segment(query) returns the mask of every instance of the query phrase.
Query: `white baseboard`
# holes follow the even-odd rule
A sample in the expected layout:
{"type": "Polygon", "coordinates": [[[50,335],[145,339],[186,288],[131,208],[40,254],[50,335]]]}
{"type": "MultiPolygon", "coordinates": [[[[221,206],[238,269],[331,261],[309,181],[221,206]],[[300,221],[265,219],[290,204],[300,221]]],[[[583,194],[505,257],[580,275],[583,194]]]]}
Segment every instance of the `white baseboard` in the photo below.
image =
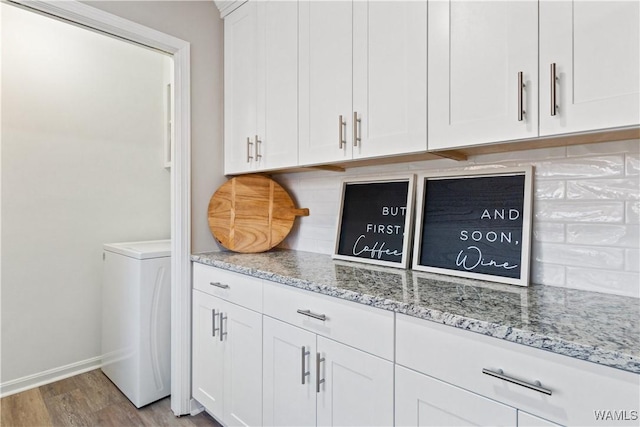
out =
{"type": "Polygon", "coordinates": [[[101,367],[103,357],[99,356],[63,366],[58,367],[20,378],[0,383],[0,398],[4,397],[34,388],[67,378],[73,376],[93,370],[101,367]]]}

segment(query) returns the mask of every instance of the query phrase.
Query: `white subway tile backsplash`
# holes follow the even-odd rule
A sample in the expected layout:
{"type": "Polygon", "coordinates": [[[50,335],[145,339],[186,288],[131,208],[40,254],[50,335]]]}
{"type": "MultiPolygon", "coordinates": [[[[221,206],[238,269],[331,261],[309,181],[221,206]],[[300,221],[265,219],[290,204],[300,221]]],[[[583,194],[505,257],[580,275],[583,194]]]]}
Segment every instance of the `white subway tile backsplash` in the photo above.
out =
{"type": "Polygon", "coordinates": [[[625,174],[628,176],[636,176],[640,174],[640,155],[636,154],[627,154],[625,157],[625,174]]]}
{"type": "Polygon", "coordinates": [[[567,147],[567,157],[582,156],[592,156],[603,155],[618,153],[640,153],[640,140],[636,139],[631,140],[613,141],[608,142],[571,146],[567,147]]]}
{"type": "Polygon", "coordinates": [[[536,262],[556,264],[568,266],[578,266],[602,268],[613,269],[623,269],[624,265],[624,250],[617,248],[598,247],[592,246],[582,246],[562,244],[545,243],[533,246],[533,255],[536,262]]]}
{"type": "Polygon", "coordinates": [[[534,201],[534,221],[538,221],[542,222],[549,221],[584,222],[619,223],[623,221],[624,215],[624,202],[594,202],[572,201],[545,201],[534,201]]]}
{"type": "Polygon", "coordinates": [[[570,288],[580,289],[621,295],[640,298],[640,277],[638,273],[595,269],[566,267],[566,286],[570,288]]]}
{"type": "Polygon", "coordinates": [[[533,224],[532,230],[533,240],[538,242],[561,243],[565,241],[565,224],[559,223],[551,223],[539,222],[533,224]]]}
{"type": "Polygon", "coordinates": [[[624,155],[616,155],[614,156],[605,156],[585,158],[579,158],[563,159],[538,162],[534,162],[535,172],[536,179],[560,179],[606,177],[618,177],[624,174],[624,155]]]}
{"type": "Polygon", "coordinates": [[[554,148],[548,148],[500,153],[488,154],[472,156],[469,160],[474,163],[482,164],[491,163],[493,164],[498,163],[503,164],[506,162],[516,162],[520,163],[524,162],[541,161],[546,161],[552,159],[562,159],[566,157],[566,147],[558,147],[554,148]]]}
{"type": "Polygon", "coordinates": [[[279,175],[274,176],[292,195],[300,207],[310,208],[310,216],[299,218],[290,235],[280,246],[325,254],[333,253],[335,235],[341,195],[341,186],[344,179],[411,173],[451,171],[475,171],[484,169],[531,165],[535,166],[533,202],[531,277],[533,283],[639,296],[638,272],[640,263],[640,141],[632,140],[585,145],[473,156],[467,161],[440,160],[420,161],[401,164],[352,168],[342,172],[317,171],[279,175]]]}
{"type": "Polygon", "coordinates": [[[636,200],[640,198],[639,190],[640,188],[640,181],[637,179],[627,179],[595,179],[573,180],[567,181],[566,195],[567,199],[583,199],[587,200],[592,199],[621,200],[636,200]]]}
{"type": "Polygon", "coordinates": [[[640,201],[626,201],[625,219],[626,218],[625,222],[628,224],[640,224],[640,201]]]}
{"type": "Polygon", "coordinates": [[[625,249],[625,270],[635,272],[640,272],[640,249],[625,249]]]}
{"type": "Polygon", "coordinates": [[[637,248],[639,244],[640,235],[639,232],[640,227],[633,225],[616,225],[594,224],[569,224],[566,228],[567,243],[585,245],[611,246],[637,248]]]}
{"type": "Polygon", "coordinates": [[[564,286],[565,282],[565,267],[560,265],[541,263],[533,263],[531,266],[531,282],[537,284],[544,284],[552,286],[564,286]]]}
{"type": "Polygon", "coordinates": [[[565,181],[538,181],[534,183],[534,197],[536,200],[555,199],[561,199],[565,198],[566,191],[565,190],[565,181]]]}

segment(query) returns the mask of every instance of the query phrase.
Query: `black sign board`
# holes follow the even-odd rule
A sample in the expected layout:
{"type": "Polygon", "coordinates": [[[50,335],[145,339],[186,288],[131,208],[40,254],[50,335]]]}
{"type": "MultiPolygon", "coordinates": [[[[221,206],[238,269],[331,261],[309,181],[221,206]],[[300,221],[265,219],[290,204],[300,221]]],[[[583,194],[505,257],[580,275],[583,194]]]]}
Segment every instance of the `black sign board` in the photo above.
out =
{"type": "Polygon", "coordinates": [[[414,188],[414,176],[400,178],[371,181],[347,181],[343,183],[342,205],[340,213],[334,258],[406,268],[408,263],[414,188]]]}
{"type": "Polygon", "coordinates": [[[415,245],[417,249],[413,269],[484,279],[527,286],[529,273],[530,207],[531,189],[530,169],[519,169],[513,172],[467,176],[424,177],[421,182],[420,201],[415,245]]]}

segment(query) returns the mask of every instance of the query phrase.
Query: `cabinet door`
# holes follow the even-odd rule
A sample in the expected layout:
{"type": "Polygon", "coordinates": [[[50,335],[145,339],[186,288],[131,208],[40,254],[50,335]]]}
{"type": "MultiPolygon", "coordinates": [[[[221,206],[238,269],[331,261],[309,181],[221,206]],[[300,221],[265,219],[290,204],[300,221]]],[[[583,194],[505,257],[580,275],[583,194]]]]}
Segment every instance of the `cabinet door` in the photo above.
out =
{"type": "Polygon", "coordinates": [[[193,397],[204,406],[213,414],[221,418],[223,417],[224,371],[224,347],[219,339],[219,314],[224,301],[196,290],[193,290],[193,329],[192,334],[193,338],[192,352],[193,356],[192,389],[193,397]]]}
{"type": "Polygon", "coordinates": [[[224,345],[224,370],[225,374],[224,383],[224,423],[229,426],[262,426],[262,315],[231,303],[226,302],[222,310],[223,316],[220,324],[222,341],[219,343],[224,345]]]}
{"type": "Polygon", "coordinates": [[[317,409],[318,413],[317,426],[393,426],[393,363],[325,338],[318,335],[318,355],[325,360],[320,359],[318,376],[321,382],[319,392],[317,396],[317,409]]]}
{"type": "Polygon", "coordinates": [[[428,44],[428,112],[429,116],[428,143],[429,149],[442,149],[538,136],[538,26],[538,2],[526,0],[520,1],[429,1],[428,44]],[[525,88],[520,88],[518,75],[521,71],[525,88]],[[519,101],[521,97],[523,113],[521,121],[519,115],[519,101]]]}
{"type": "Polygon", "coordinates": [[[304,1],[299,3],[299,157],[300,165],[319,164],[352,158],[352,142],[351,138],[352,114],[352,1],[304,1]],[[340,144],[340,133],[346,143],[340,144]],[[339,121],[341,115],[345,124],[341,125],[339,121]]]}
{"type": "Polygon", "coordinates": [[[278,1],[270,0],[257,2],[260,36],[260,65],[264,68],[259,71],[258,101],[260,108],[258,119],[258,140],[256,148],[258,169],[269,169],[296,166],[298,160],[298,1],[278,1]]]}
{"type": "Polygon", "coordinates": [[[517,421],[517,410],[507,406],[408,369],[396,365],[396,415],[395,426],[404,426],[515,426],[517,421]]]}
{"type": "Polygon", "coordinates": [[[541,418],[535,416],[522,411],[518,411],[518,427],[560,427],[560,425],[541,418]]]}
{"type": "Polygon", "coordinates": [[[255,136],[257,132],[257,115],[258,63],[257,2],[249,2],[228,15],[225,21],[224,27],[225,35],[225,55],[224,68],[225,82],[224,87],[225,111],[224,160],[226,174],[245,172],[255,168],[255,136]]]}
{"type": "Polygon", "coordinates": [[[540,135],[546,135],[640,124],[640,1],[558,1],[542,0],[540,7],[540,135]],[[555,88],[557,111],[552,116],[552,88],[555,88]],[[556,81],[551,80],[551,63],[556,65],[556,81]]]}
{"type": "Polygon", "coordinates": [[[263,321],[263,422],[265,426],[316,426],[316,374],[314,365],[316,350],[316,335],[280,321],[264,316],[263,321]]]}
{"type": "Polygon", "coordinates": [[[426,151],[427,143],[427,1],[355,1],[354,5],[353,56],[353,109],[361,123],[355,123],[360,141],[353,145],[353,158],[360,158],[426,151]]]}

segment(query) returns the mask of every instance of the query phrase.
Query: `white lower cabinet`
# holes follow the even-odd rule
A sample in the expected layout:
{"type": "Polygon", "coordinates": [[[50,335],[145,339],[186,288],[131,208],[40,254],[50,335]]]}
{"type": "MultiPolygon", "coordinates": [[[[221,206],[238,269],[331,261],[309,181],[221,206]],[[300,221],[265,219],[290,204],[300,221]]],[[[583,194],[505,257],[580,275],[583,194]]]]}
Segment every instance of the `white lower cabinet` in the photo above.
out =
{"type": "Polygon", "coordinates": [[[603,425],[607,421],[620,425],[638,425],[637,414],[640,397],[640,375],[517,344],[425,320],[246,276],[203,265],[195,265],[193,299],[193,397],[226,426],[392,426],[447,426],[472,425],[515,426],[603,425]]]}
{"type": "Polygon", "coordinates": [[[400,366],[396,364],[396,407],[395,426],[490,426],[515,426],[517,421],[517,413],[516,409],[459,388],[425,375],[400,366]]]}
{"type": "Polygon", "coordinates": [[[317,426],[389,426],[393,424],[393,363],[372,355],[323,337],[317,336],[317,356],[318,380],[320,384],[320,388],[317,394],[317,426]]]}
{"type": "Polygon", "coordinates": [[[316,372],[313,368],[316,352],[316,334],[264,316],[263,325],[263,421],[265,426],[314,426],[316,421],[316,372]]]}
{"type": "Polygon", "coordinates": [[[527,413],[522,411],[518,411],[518,427],[560,427],[559,425],[552,422],[533,415],[527,413]]]}
{"type": "Polygon", "coordinates": [[[264,351],[263,418],[264,426],[388,426],[393,424],[393,363],[278,320],[265,316],[263,345],[264,351]]]}
{"type": "MultiPolygon", "coordinates": [[[[632,411],[637,411],[640,400],[640,375],[498,339],[397,313],[396,318],[396,363],[491,400],[522,411],[519,424],[526,425],[546,425],[550,422],[562,425],[602,425],[603,420],[598,418],[597,411],[628,411],[628,419],[616,421],[616,425],[638,425],[637,416],[634,420],[632,411]],[[532,420],[529,416],[541,417],[539,421],[532,420]]],[[[400,383],[396,383],[397,394],[402,393],[400,383]]]]}
{"type": "Polygon", "coordinates": [[[262,318],[261,314],[199,291],[193,290],[193,397],[206,407],[209,412],[228,426],[262,426],[262,391],[261,387],[262,369],[262,318]]]}

